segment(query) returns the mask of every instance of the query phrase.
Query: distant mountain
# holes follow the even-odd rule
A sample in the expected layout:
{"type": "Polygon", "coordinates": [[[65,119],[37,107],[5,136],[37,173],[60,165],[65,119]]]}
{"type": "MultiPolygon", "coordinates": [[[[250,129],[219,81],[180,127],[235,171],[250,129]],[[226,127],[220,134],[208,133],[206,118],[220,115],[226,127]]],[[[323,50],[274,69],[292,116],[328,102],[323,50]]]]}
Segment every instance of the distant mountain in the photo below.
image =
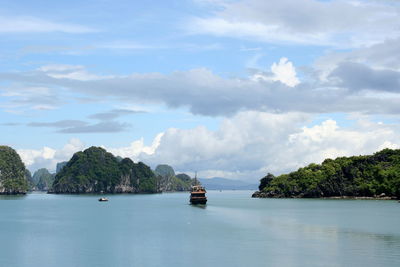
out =
{"type": "Polygon", "coordinates": [[[204,187],[209,190],[253,190],[257,189],[258,185],[257,184],[253,184],[239,180],[227,179],[225,178],[215,177],[213,178],[207,179],[203,178],[199,178],[199,180],[204,187]]]}

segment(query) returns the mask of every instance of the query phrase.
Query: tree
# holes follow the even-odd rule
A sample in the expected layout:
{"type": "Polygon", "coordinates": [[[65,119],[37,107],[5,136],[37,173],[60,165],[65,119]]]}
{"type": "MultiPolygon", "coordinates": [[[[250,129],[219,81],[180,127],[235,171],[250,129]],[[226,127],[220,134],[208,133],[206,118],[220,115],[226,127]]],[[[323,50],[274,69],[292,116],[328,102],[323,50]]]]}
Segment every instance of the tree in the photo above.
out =
{"type": "Polygon", "coordinates": [[[262,191],[265,187],[269,185],[270,183],[275,177],[273,174],[269,173],[266,176],[261,179],[260,180],[259,190],[262,191]]]}

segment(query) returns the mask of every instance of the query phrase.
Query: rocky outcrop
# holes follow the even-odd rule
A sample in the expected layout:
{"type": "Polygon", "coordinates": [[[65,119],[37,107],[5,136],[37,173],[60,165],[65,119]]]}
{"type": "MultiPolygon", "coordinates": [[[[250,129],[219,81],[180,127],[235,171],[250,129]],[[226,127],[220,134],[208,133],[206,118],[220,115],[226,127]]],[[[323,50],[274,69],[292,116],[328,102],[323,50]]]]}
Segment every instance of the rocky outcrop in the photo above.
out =
{"type": "Polygon", "coordinates": [[[174,169],[170,165],[162,164],[157,166],[154,172],[157,176],[158,182],[158,187],[159,191],[165,192],[184,191],[189,191],[194,182],[188,175],[183,173],[175,175],[174,169]]]}
{"type": "Polygon", "coordinates": [[[157,181],[156,177],[149,167],[143,163],[135,163],[131,160],[127,158],[123,159],[118,159],[102,148],[98,147],[91,147],[82,152],[75,153],[71,159],[57,174],[52,188],[48,193],[65,193],[69,194],[82,193],[154,193],[159,192],[157,185],[157,181]]]}
{"type": "MultiPolygon", "coordinates": [[[[271,198],[275,196],[273,196],[267,192],[257,191],[253,193],[252,196],[254,198],[271,198]]],[[[277,198],[279,197],[277,196],[276,196],[277,198]]]]}
{"type": "Polygon", "coordinates": [[[67,165],[68,162],[66,161],[61,162],[57,163],[56,168],[56,173],[59,173],[63,167],[67,165]]]}
{"type": "Polygon", "coordinates": [[[32,179],[34,183],[34,190],[43,191],[47,191],[51,188],[54,181],[54,179],[55,175],[50,173],[46,168],[41,168],[35,172],[32,179]]]}
{"type": "Polygon", "coordinates": [[[0,146],[0,194],[26,194],[28,187],[27,172],[24,165],[16,151],[10,147],[6,146],[0,146]]]}

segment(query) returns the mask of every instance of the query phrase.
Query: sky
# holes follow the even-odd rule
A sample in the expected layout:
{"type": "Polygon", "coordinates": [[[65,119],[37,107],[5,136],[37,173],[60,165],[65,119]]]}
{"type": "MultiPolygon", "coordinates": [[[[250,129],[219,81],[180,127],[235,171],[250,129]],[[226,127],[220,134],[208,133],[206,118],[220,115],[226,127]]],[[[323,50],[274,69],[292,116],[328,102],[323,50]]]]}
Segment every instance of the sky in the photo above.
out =
{"type": "Polygon", "coordinates": [[[91,146],[100,146],[114,154],[151,165],[170,164],[176,171],[207,178],[220,177],[256,182],[269,172],[278,175],[329,158],[373,153],[385,148],[400,148],[400,2],[395,0],[282,0],[276,1],[254,0],[181,0],[161,1],[91,0],[47,1],[1,0],[0,11],[0,121],[1,143],[13,147],[31,172],[44,167],[54,172],[57,162],[69,160],[73,154],[91,146]]]}

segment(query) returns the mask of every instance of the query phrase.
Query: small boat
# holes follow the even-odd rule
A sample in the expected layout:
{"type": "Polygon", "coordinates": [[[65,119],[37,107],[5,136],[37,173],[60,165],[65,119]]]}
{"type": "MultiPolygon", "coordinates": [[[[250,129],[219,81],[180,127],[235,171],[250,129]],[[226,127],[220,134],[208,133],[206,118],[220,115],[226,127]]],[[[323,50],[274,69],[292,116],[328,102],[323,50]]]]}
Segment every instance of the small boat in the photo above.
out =
{"type": "Polygon", "coordinates": [[[108,200],[108,199],[104,197],[100,198],[99,197],[98,201],[103,202],[109,201],[108,200]]]}
{"type": "Polygon", "coordinates": [[[199,185],[194,185],[196,186],[192,186],[190,198],[190,203],[194,205],[201,204],[205,205],[207,201],[207,197],[205,196],[206,192],[205,188],[199,185]]]}

